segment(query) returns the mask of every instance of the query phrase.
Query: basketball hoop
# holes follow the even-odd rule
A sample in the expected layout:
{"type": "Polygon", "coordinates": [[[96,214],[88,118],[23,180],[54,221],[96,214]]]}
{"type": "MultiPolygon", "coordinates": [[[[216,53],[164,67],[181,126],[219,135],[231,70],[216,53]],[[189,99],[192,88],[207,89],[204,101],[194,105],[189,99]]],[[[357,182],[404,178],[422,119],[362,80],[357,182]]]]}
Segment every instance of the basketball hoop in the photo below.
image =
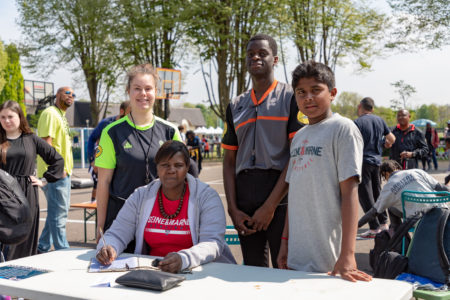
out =
{"type": "Polygon", "coordinates": [[[172,69],[161,68],[157,68],[158,76],[159,76],[159,80],[157,84],[156,99],[173,99],[177,100],[180,99],[180,95],[185,93],[180,92],[181,88],[181,71],[172,69]]]}
{"type": "Polygon", "coordinates": [[[172,69],[161,68],[157,68],[158,76],[159,76],[159,80],[157,84],[156,99],[164,100],[164,119],[168,120],[167,119],[169,114],[169,99],[173,99],[178,100],[180,99],[180,95],[188,93],[180,91],[181,87],[181,71],[172,69]]]}

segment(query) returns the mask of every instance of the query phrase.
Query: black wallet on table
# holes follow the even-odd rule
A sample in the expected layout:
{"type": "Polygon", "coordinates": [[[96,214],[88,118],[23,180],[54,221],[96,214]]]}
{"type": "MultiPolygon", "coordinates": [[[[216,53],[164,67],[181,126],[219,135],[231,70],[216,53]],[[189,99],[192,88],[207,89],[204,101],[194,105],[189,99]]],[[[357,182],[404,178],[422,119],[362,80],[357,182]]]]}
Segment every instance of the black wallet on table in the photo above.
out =
{"type": "Polygon", "coordinates": [[[116,279],[116,283],[127,286],[154,290],[163,291],[170,289],[178,284],[184,280],[185,280],[185,277],[180,275],[165,272],[161,271],[151,270],[135,270],[127,273],[121,276],[116,279]]]}

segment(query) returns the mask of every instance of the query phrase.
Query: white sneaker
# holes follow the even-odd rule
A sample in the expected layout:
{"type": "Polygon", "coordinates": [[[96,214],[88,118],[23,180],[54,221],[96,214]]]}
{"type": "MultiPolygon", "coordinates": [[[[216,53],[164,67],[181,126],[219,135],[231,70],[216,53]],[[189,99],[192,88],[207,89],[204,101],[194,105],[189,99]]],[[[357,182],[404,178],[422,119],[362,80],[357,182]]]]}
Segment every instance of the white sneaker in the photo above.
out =
{"type": "Polygon", "coordinates": [[[379,229],[374,230],[370,229],[366,231],[359,235],[360,238],[369,239],[375,238],[376,235],[382,231],[379,229]]]}

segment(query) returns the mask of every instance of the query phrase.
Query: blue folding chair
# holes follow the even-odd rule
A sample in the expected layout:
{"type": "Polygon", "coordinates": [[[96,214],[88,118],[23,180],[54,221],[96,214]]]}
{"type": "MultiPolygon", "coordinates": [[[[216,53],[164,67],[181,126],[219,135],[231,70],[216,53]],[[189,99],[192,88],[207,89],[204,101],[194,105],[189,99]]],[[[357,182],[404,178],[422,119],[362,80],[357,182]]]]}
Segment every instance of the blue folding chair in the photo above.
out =
{"type": "MultiPolygon", "coordinates": [[[[437,192],[423,192],[406,190],[402,192],[401,198],[403,218],[406,218],[406,202],[418,203],[425,204],[432,204],[429,206],[441,206],[442,203],[450,202],[450,192],[441,191],[437,192]]],[[[405,237],[402,243],[402,255],[405,255],[405,237]]],[[[410,232],[414,232],[415,228],[411,228],[410,232]]]]}
{"type": "Polygon", "coordinates": [[[240,242],[239,237],[235,228],[231,225],[227,226],[226,227],[225,241],[226,241],[228,245],[240,245],[240,242]]]}

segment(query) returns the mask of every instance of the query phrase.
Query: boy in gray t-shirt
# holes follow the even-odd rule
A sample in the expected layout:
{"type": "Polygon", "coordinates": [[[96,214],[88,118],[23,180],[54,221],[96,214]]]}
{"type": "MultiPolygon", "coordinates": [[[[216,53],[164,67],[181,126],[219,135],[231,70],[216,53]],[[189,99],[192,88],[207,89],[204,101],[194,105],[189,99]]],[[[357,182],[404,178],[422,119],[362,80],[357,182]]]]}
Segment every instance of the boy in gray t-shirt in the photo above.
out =
{"type": "Polygon", "coordinates": [[[370,281],[372,277],[357,269],[355,257],[355,247],[358,211],[358,186],[362,164],[363,142],[360,132],[353,121],[331,112],[331,104],[337,93],[335,86],[334,74],[328,66],[308,60],[296,68],[293,73],[292,84],[299,110],[308,117],[309,124],[298,131],[291,144],[290,159],[286,180],[289,184],[288,209],[278,260],[278,267],[314,272],[327,272],[331,275],[339,274],[342,278],[352,281],[361,280],[370,281]]]}

